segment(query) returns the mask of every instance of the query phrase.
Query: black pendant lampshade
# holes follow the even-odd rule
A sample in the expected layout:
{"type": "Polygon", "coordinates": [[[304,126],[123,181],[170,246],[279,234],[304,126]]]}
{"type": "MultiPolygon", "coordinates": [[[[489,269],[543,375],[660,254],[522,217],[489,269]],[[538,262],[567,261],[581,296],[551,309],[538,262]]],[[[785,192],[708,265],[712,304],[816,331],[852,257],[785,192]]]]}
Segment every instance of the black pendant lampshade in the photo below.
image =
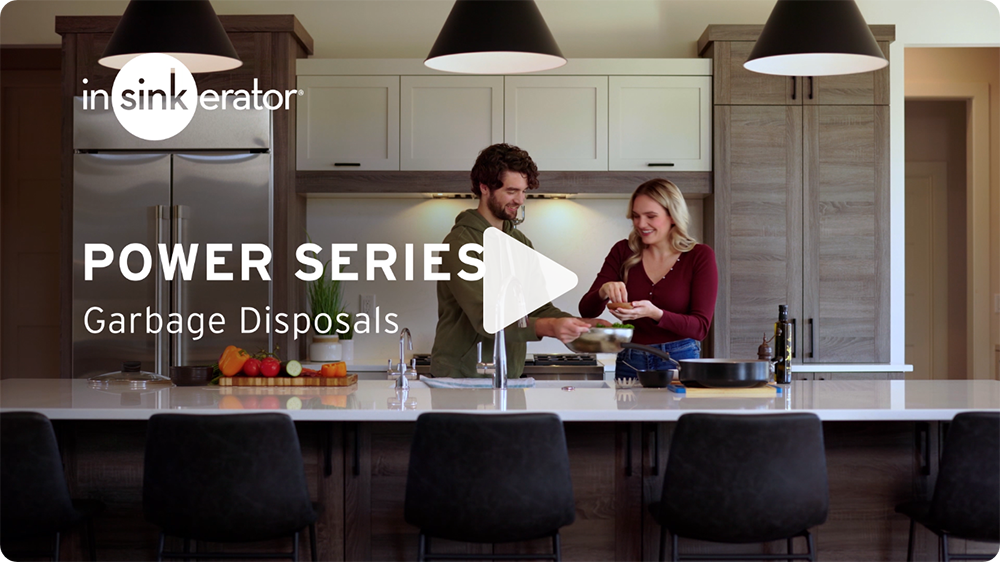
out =
{"type": "Polygon", "coordinates": [[[851,74],[878,70],[888,64],[854,0],[778,0],[744,67],[751,71],[767,74],[789,76],[818,76],[851,74]]]}
{"type": "Polygon", "coordinates": [[[193,73],[230,70],[239,67],[242,63],[209,0],[130,0],[128,5],[99,63],[104,66],[120,69],[131,59],[145,53],[161,53],[171,55],[179,60],[193,73]]]}
{"type": "Polygon", "coordinates": [[[433,69],[451,72],[478,74],[509,74],[540,71],[559,67],[567,63],[533,0],[456,0],[454,5],[424,64],[433,69]]]}

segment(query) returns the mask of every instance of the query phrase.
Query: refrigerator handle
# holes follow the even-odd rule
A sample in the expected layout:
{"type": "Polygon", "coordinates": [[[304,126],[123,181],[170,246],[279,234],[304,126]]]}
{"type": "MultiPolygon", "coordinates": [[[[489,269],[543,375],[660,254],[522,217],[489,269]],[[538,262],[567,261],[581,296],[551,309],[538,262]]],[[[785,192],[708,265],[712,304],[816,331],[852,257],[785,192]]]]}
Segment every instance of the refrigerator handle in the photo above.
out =
{"type": "Polygon", "coordinates": [[[170,347],[166,328],[167,316],[170,310],[169,293],[168,283],[164,278],[161,261],[155,258],[160,243],[168,243],[170,236],[169,230],[170,210],[166,205],[157,205],[153,208],[154,214],[155,235],[154,248],[154,283],[156,312],[161,315],[162,321],[160,328],[155,337],[155,373],[167,376],[170,363],[170,347]]]}
{"type": "MultiPolygon", "coordinates": [[[[183,238],[184,206],[175,204],[172,208],[173,226],[173,244],[181,245],[183,248],[184,240],[183,238]]],[[[172,365],[180,366],[185,365],[184,349],[182,344],[183,330],[179,330],[178,333],[172,335],[172,342],[173,360],[172,365]]],[[[176,280],[173,284],[173,311],[180,313],[182,318],[184,317],[183,300],[183,280],[176,280]]]]}

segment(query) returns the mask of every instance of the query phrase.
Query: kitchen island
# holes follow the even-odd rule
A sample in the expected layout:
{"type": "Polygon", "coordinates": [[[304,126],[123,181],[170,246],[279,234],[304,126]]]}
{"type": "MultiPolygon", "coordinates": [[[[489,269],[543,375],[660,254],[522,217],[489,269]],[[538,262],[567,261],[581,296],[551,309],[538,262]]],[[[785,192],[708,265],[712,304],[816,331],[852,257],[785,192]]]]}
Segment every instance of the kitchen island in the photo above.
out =
{"type": "MultiPolygon", "coordinates": [[[[900,560],[905,557],[908,519],[893,512],[895,504],[931,493],[944,426],[958,411],[1000,409],[1000,381],[799,380],[772,396],[729,395],[704,397],[677,394],[663,389],[615,389],[603,381],[543,381],[536,388],[510,389],[504,394],[488,389],[431,389],[416,383],[403,397],[386,381],[364,381],[347,388],[269,388],[183,387],[115,392],[90,388],[86,381],[9,379],[0,382],[0,411],[32,410],[53,418],[66,462],[67,477],[74,495],[104,499],[109,508],[96,523],[100,559],[152,559],[157,530],[142,519],[141,496],[145,419],[161,411],[212,414],[279,409],[297,421],[311,494],[325,506],[318,524],[321,560],[413,559],[417,532],[403,521],[403,505],[412,423],[421,412],[442,411],[494,414],[504,412],[556,412],[565,422],[577,508],[576,522],[562,531],[565,560],[655,559],[660,535],[645,506],[658,500],[674,423],[680,415],[692,412],[768,414],[792,411],[814,412],[823,420],[830,484],[830,517],[814,531],[820,560],[900,560]]],[[[932,557],[937,541],[929,532],[920,532],[917,543],[917,559],[932,557]]],[[[493,546],[495,553],[543,551],[546,542],[493,546]]],[[[488,552],[491,547],[454,544],[455,552],[488,552]]],[[[783,552],[784,541],[762,547],[762,552],[783,552]]],[[[698,551],[703,545],[686,540],[684,552],[698,551]]],[[[795,478],[794,474],[776,474],[775,478],[795,478]]]]}

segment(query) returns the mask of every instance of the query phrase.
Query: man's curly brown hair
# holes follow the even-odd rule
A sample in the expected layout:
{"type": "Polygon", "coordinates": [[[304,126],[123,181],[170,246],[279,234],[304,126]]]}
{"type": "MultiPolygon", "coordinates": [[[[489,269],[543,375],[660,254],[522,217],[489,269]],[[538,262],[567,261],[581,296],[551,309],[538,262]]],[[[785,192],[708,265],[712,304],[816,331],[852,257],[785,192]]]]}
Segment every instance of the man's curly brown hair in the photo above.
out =
{"type": "Polygon", "coordinates": [[[482,150],[478,156],[471,172],[472,192],[477,198],[481,195],[479,188],[480,184],[486,185],[491,193],[502,186],[502,176],[504,172],[510,171],[525,174],[529,189],[535,189],[539,187],[537,167],[527,152],[515,146],[504,143],[492,145],[482,150]]]}

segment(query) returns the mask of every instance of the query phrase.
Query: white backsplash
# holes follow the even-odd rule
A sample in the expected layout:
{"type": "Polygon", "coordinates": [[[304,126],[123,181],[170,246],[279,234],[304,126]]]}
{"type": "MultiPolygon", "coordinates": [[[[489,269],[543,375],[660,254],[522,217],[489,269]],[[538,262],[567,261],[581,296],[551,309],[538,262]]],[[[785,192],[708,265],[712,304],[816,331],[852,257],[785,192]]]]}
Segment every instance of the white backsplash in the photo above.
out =
{"type": "MultiPolygon", "coordinates": [[[[426,243],[441,243],[461,211],[475,206],[477,200],[448,200],[438,199],[310,197],[307,204],[307,228],[312,241],[325,248],[320,261],[328,259],[330,243],[356,243],[359,247],[350,264],[345,270],[359,273],[359,282],[343,282],[347,311],[358,312],[360,294],[374,294],[381,314],[395,313],[398,327],[408,327],[413,336],[413,353],[431,353],[437,318],[436,282],[423,280],[422,246],[426,243]],[[375,281],[365,281],[364,246],[369,243],[388,243],[396,248],[397,260],[393,270],[398,280],[388,282],[377,269],[375,281]],[[404,281],[404,246],[407,242],[414,244],[414,281],[404,281]]],[[[520,227],[540,252],[576,273],[580,281],[577,287],[554,301],[555,306],[574,315],[579,315],[578,302],[593,282],[610,248],[629,233],[632,223],[624,217],[629,200],[623,198],[605,199],[574,198],[566,200],[528,200],[527,219],[520,227]]],[[[398,356],[398,334],[370,334],[355,335],[354,364],[377,365],[398,356]]],[[[688,199],[692,219],[691,234],[701,241],[703,229],[703,199],[688,199]]],[[[528,353],[565,353],[569,350],[559,341],[548,338],[528,345],[528,353]]],[[[602,318],[615,321],[606,311],[602,318]]]]}

